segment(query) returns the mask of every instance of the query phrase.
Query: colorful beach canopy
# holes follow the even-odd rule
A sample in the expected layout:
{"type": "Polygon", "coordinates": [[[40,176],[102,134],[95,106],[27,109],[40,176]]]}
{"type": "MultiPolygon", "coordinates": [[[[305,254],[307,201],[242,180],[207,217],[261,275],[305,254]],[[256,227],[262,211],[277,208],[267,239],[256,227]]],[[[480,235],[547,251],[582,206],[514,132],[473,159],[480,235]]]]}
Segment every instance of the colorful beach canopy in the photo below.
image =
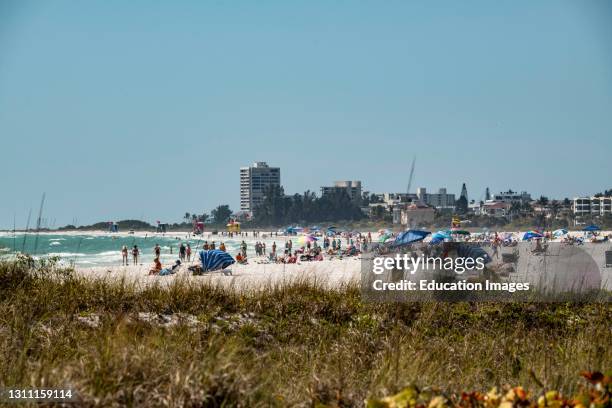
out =
{"type": "Polygon", "coordinates": [[[568,234],[568,230],[564,228],[560,229],[558,229],[554,231],[553,231],[552,235],[555,237],[559,237],[568,234]]]}
{"type": "Polygon", "coordinates": [[[583,231],[590,232],[596,231],[600,231],[602,229],[599,226],[595,225],[589,225],[583,229],[583,231]]]}
{"type": "Polygon", "coordinates": [[[416,242],[422,241],[428,235],[432,233],[428,231],[416,230],[408,230],[399,234],[395,239],[392,245],[393,247],[407,245],[416,242]]]}
{"type": "Polygon", "coordinates": [[[542,238],[543,236],[543,235],[535,231],[529,231],[525,233],[522,239],[525,241],[528,240],[536,238],[542,238]]]}
{"type": "Polygon", "coordinates": [[[298,236],[297,242],[298,240],[298,244],[303,245],[314,242],[318,240],[319,239],[311,235],[304,235],[299,237],[298,236]]]}
{"type": "Polygon", "coordinates": [[[201,250],[199,254],[202,268],[205,272],[208,271],[213,271],[227,268],[229,266],[235,263],[235,261],[232,256],[225,252],[220,250],[201,250]]]}

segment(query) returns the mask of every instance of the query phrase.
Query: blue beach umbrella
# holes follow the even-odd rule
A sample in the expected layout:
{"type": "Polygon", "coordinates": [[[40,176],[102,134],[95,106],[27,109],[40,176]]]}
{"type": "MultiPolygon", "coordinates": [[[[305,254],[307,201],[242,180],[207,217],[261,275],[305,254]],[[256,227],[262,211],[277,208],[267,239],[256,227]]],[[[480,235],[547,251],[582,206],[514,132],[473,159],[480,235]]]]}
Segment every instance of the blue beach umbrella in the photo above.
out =
{"type": "Polygon", "coordinates": [[[450,231],[446,230],[441,230],[432,235],[432,240],[431,238],[430,244],[434,245],[444,241],[447,240],[452,240],[452,236],[450,231]]]}
{"type": "Polygon", "coordinates": [[[589,225],[583,229],[583,231],[588,232],[600,231],[602,229],[599,226],[595,225],[589,225]]]}
{"type": "Polygon", "coordinates": [[[543,235],[537,232],[533,231],[529,231],[525,233],[522,239],[524,240],[522,241],[527,241],[534,238],[542,238],[543,236],[543,235]]]}
{"type": "Polygon", "coordinates": [[[410,244],[416,242],[422,241],[425,237],[432,232],[427,231],[417,230],[409,230],[403,232],[398,235],[392,244],[392,246],[401,246],[410,244]]]}
{"type": "Polygon", "coordinates": [[[227,268],[229,266],[235,263],[235,261],[232,256],[225,252],[220,250],[201,250],[199,253],[203,271],[213,271],[227,268]]]}

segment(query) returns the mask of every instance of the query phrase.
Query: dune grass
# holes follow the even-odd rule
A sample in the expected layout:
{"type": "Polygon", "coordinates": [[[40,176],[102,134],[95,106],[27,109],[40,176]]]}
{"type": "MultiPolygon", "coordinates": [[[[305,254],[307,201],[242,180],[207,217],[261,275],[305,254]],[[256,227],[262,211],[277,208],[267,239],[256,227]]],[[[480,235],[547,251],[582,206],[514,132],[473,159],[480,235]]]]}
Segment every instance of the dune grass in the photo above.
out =
{"type": "Polygon", "coordinates": [[[82,405],[213,406],[363,406],[364,399],[393,394],[412,384],[418,387],[433,387],[448,395],[466,390],[484,391],[507,384],[520,385],[536,391],[554,389],[569,395],[577,390],[580,370],[608,372],[611,368],[612,308],[606,303],[585,304],[437,303],[373,304],[363,302],[358,287],[348,286],[332,290],[307,282],[271,286],[248,294],[209,284],[194,285],[179,279],[168,286],[139,288],[121,281],[113,282],[84,279],[48,263],[35,265],[22,261],[0,263],[0,387],[71,387],[79,393],[82,405]]]}

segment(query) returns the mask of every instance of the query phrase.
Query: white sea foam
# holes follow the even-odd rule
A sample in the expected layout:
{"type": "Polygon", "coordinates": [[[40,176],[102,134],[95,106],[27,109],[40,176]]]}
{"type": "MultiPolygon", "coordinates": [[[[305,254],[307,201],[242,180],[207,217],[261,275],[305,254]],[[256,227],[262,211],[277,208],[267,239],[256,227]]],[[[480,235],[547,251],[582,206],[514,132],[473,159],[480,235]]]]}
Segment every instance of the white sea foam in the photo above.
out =
{"type": "Polygon", "coordinates": [[[58,256],[62,258],[81,257],[85,257],[92,256],[87,254],[81,253],[61,252],[56,252],[58,253],[49,253],[48,256],[58,256]]]}

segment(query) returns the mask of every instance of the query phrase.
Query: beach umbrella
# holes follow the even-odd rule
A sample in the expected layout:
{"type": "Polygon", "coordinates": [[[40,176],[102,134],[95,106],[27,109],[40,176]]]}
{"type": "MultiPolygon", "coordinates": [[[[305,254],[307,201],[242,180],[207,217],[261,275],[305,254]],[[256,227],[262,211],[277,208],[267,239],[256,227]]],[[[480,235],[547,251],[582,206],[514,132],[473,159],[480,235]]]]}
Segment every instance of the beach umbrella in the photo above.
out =
{"type": "Polygon", "coordinates": [[[450,231],[446,230],[439,230],[441,231],[437,231],[434,235],[433,233],[432,238],[440,238],[444,240],[445,239],[452,239],[452,236],[450,231]]]}
{"type": "Polygon", "coordinates": [[[395,239],[392,246],[401,246],[410,244],[416,242],[422,241],[428,235],[432,233],[428,231],[416,230],[408,230],[399,234],[395,239]]]}
{"type": "Polygon", "coordinates": [[[388,233],[390,234],[383,234],[379,236],[378,241],[379,243],[383,243],[392,238],[392,234],[388,233]]]}
{"type": "Polygon", "coordinates": [[[451,232],[447,230],[442,230],[433,234],[431,239],[430,244],[434,245],[444,241],[447,240],[452,240],[451,232]]]}
{"type": "Polygon", "coordinates": [[[529,231],[525,233],[522,239],[525,241],[532,239],[538,239],[543,237],[543,235],[535,231],[529,231]]]}
{"type": "Polygon", "coordinates": [[[465,230],[451,230],[452,235],[453,234],[460,235],[470,235],[470,232],[469,232],[465,230]]]}
{"type": "Polygon", "coordinates": [[[560,229],[558,229],[554,231],[553,231],[552,235],[555,237],[559,237],[568,233],[568,230],[564,228],[560,229]]]}
{"type": "Polygon", "coordinates": [[[229,266],[235,263],[235,261],[232,256],[225,252],[220,250],[201,250],[199,253],[202,268],[204,272],[209,271],[213,271],[227,268],[229,266]]]}
{"type": "Polygon", "coordinates": [[[306,245],[306,244],[314,242],[318,240],[319,239],[311,235],[304,235],[299,237],[298,237],[297,241],[299,245],[306,245]]]}
{"type": "Polygon", "coordinates": [[[584,228],[583,227],[583,231],[588,232],[600,231],[602,229],[598,226],[593,224],[594,225],[590,225],[584,228]]]}

